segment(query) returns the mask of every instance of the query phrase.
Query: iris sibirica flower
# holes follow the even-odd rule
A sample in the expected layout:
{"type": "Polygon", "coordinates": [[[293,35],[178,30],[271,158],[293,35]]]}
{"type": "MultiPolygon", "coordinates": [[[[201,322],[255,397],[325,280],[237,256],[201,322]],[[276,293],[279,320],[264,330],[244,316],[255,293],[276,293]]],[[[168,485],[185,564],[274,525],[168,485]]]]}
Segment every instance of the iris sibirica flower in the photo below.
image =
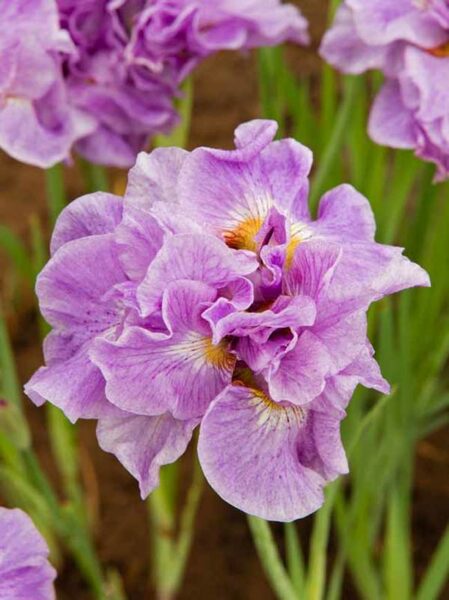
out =
{"type": "Polygon", "coordinates": [[[307,42],[307,23],[295,7],[273,0],[10,0],[0,3],[0,24],[2,31],[0,43],[0,147],[19,160],[42,167],[48,167],[70,158],[72,149],[95,163],[129,168],[152,135],[169,132],[178,120],[173,100],[181,95],[180,86],[202,59],[219,50],[242,50],[264,45],[273,45],[288,40],[300,43],[307,42]]]}
{"type": "Polygon", "coordinates": [[[321,55],[330,63],[345,73],[358,74],[371,69],[382,70],[385,76],[385,82],[373,105],[369,125],[370,136],[377,143],[392,147],[414,149],[418,157],[436,163],[438,168],[437,179],[449,178],[449,91],[447,83],[449,79],[449,0],[348,0],[344,1],[337,12],[334,24],[324,37],[321,48],[321,55]]]}
{"type": "Polygon", "coordinates": [[[0,598],[7,600],[54,600],[55,596],[53,584],[56,574],[48,561],[48,547],[29,517],[19,509],[8,509],[0,507],[0,598]]]}
{"type": "Polygon", "coordinates": [[[47,400],[60,407],[73,422],[79,418],[97,418],[100,447],[114,454],[139,481],[143,497],[157,487],[159,466],[175,461],[184,452],[195,428],[199,426],[198,454],[206,479],[225,500],[244,511],[268,519],[286,521],[303,517],[322,505],[324,485],[349,469],[340,438],[340,424],[357,383],[388,393],[388,383],[382,378],[367,336],[366,311],[372,302],[404,288],[430,285],[426,272],[403,256],[401,249],[374,242],[375,225],[368,201],[349,185],[339,186],[322,197],[316,220],[308,210],[309,173],[312,165],[311,151],[292,139],[273,141],[277,128],[275,122],[258,120],[241,125],[235,132],[236,150],[229,151],[199,148],[190,153],[173,147],[140,154],[130,174],[124,199],[108,194],[92,194],[75,201],[61,214],[52,239],[52,257],[38,278],[37,290],[43,315],[53,328],[44,345],[46,365],[37,371],[25,389],[36,405],[47,400]]]}

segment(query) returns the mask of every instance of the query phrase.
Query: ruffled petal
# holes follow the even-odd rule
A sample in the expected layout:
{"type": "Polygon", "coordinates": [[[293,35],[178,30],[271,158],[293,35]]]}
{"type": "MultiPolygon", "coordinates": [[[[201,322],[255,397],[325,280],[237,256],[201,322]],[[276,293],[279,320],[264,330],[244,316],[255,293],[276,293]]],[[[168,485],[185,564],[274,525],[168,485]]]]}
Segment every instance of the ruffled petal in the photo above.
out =
{"type": "Polygon", "coordinates": [[[317,222],[313,225],[317,233],[338,241],[345,240],[374,241],[376,226],[373,212],[368,200],[350,185],[346,184],[339,186],[328,192],[323,196],[320,202],[317,222]]]}
{"type": "Polygon", "coordinates": [[[116,325],[121,320],[121,309],[115,298],[109,294],[115,285],[125,281],[126,277],[118,259],[116,246],[112,234],[86,237],[68,242],[58,250],[45,267],[38,277],[36,288],[42,314],[50,324],[63,330],[77,329],[82,337],[89,339],[116,325]]]}
{"type": "Polygon", "coordinates": [[[80,197],[72,202],[63,210],[56,223],[52,236],[50,248],[53,255],[62,245],[73,240],[100,234],[112,233],[120,222],[122,216],[123,200],[118,196],[103,192],[97,192],[80,197]]]}
{"type": "Polygon", "coordinates": [[[295,218],[303,218],[308,212],[306,201],[308,190],[308,177],[312,162],[312,153],[298,142],[289,139],[272,143],[273,130],[271,122],[255,121],[246,124],[236,131],[238,150],[226,151],[200,148],[192,152],[181,171],[179,188],[183,206],[195,220],[204,224],[210,232],[225,240],[232,248],[254,250],[257,246],[255,239],[272,207],[284,214],[292,213],[295,218]]]}
{"type": "Polygon", "coordinates": [[[319,400],[324,400],[326,404],[332,406],[337,410],[345,410],[349,403],[353,395],[356,388],[359,384],[387,395],[390,391],[390,384],[382,377],[379,366],[374,357],[374,350],[366,340],[360,354],[343,370],[335,376],[329,378],[326,382],[326,386],[319,400]]]}
{"type": "Polygon", "coordinates": [[[258,312],[234,312],[218,320],[215,305],[203,312],[203,317],[210,323],[213,333],[213,343],[219,343],[225,336],[235,336],[239,337],[248,336],[254,337],[260,342],[265,342],[274,330],[285,328],[297,329],[302,326],[310,326],[314,323],[316,316],[316,307],[312,299],[306,296],[291,298],[279,297],[271,309],[258,312]]]}
{"type": "Polygon", "coordinates": [[[79,131],[77,129],[77,123],[72,121],[71,117],[68,113],[58,129],[45,128],[40,121],[36,110],[31,101],[24,98],[15,97],[7,100],[5,105],[0,112],[0,147],[17,160],[43,168],[50,167],[69,158],[72,144],[79,135],[89,130],[91,123],[86,117],[85,127],[80,120],[84,119],[80,114],[79,131]]]}
{"type": "Polygon", "coordinates": [[[80,418],[96,418],[114,413],[115,407],[110,405],[105,396],[105,381],[99,369],[90,360],[88,354],[88,346],[84,345],[81,349],[75,352],[71,357],[49,362],[48,366],[42,367],[35,373],[25,386],[24,391],[33,402],[39,406],[46,401],[60,408],[71,421],[75,422],[80,418]]]}
{"type": "Polygon", "coordinates": [[[366,43],[360,36],[357,30],[353,12],[346,4],[342,4],[338,9],[332,27],[328,29],[323,38],[320,48],[320,54],[327,62],[346,73],[356,74],[360,74],[370,69],[381,68],[385,61],[387,56],[387,49],[383,46],[372,46],[366,43]]]}
{"type": "Polygon", "coordinates": [[[227,343],[212,344],[210,331],[200,315],[206,304],[215,298],[214,290],[203,284],[191,281],[173,284],[164,295],[163,311],[170,334],[164,336],[136,327],[127,328],[117,342],[101,339],[96,340],[90,356],[100,368],[107,382],[106,393],[108,400],[124,410],[137,414],[154,416],[170,411],[175,417],[184,419],[200,417],[214,397],[231,381],[236,358],[229,352],[227,343]]]}
{"type": "Polygon", "coordinates": [[[283,357],[278,369],[273,373],[268,372],[266,376],[268,381],[270,394],[274,400],[279,402],[284,401],[300,406],[307,404],[320,395],[325,386],[326,377],[330,375],[332,370],[332,361],[326,346],[313,334],[309,331],[305,331],[300,337],[294,349],[283,357]]]}
{"type": "Polygon", "coordinates": [[[397,41],[405,41],[425,47],[434,47],[444,42],[447,38],[443,29],[428,11],[423,10],[418,4],[407,0],[395,0],[393,5],[390,0],[347,0],[347,4],[353,11],[357,29],[362,39],[370,45],[385,45],[397,41]]]}
{"type": "Polygon", "coordinates": [[[138,416],[122,412],[116,416],[99,419],[97,430],[97,435],[100,447],[105,451],[114,454],[122,464],[138,480],[142,498],[147,497],[159,484],[159,473],[160,467],[174,462],[184,453],[191,438],[193,430],[198,424],[198,420],[177,420],[168,414],[152,417],[138,416]]]}
{"type": "Polygon", "coordinates": [[[221,242],[212,236],[189,234],[180,234],[167,239],[164,245],[150,266],[145,278],[138,288],[137,296],[143,315],[149,315],[160,307],[163,290],[172,282],[182,279],[203,282],[215,288],[224,288],[242,275],[248,274],[256,270],[258,264],[256,257],[249,256],[245,253],[237,253],[230,250],[221,242]]]}
{"type": "Polygon", "coordinates": [[[322,489],[326,482],[347,471],[347,466],[338,433],[340,415],[335,412],[328,415],[292,405],[274,403],[264,393],[242,386],[229,386],[210,406],[201,424],[198,448],[201,465],[208,482],[223,499],[241,510],[268,520],[289,521],[304,517],[318,509],[324,501],[322,489]]]}
{"type": "Polygon", "coordinates": [[[130,279],[136,282],[140,282],[145,276],[149,266],[162,246],[164,238],[164,232],[155,218],[149,213],[139,208],[135,208],[128,206],[122,221],[116,230],[116,239],[117,243],[120,247],[120,261],[124,270],[130,279]]]}
{"type": "Polygon", "coordinates": [[[139,153],[134,167],[129,171],[127,188],[125,195],[125,204],[148,211],[156,201],[172,204],[178,204],[177,189],[177,182],[181,168],[189,153],[183,149],[175,148],[157,148],[150,154],[143,152],[139,153]]]}

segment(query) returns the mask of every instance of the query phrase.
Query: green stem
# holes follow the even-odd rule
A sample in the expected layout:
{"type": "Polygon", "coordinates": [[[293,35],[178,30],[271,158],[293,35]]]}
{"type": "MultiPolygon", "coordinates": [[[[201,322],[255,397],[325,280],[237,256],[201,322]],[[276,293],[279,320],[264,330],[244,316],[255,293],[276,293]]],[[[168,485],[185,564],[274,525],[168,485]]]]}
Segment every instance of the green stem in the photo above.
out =
{"type": "Polygon", "coordinates": [[[258,553],[262,566],[274,592],[279,600],[298,600],[298,596],[289,578],[285,568],[280,558],[279,553],[271,532],[268,522],[260,518],[248,515],[248,521],[256,549],[258,553]]]}
{"type": "Polygon", "coordinates": [[[173,596],[179,590],[185,571],[186,565],[190,552],[193,540],[194,525],[197,512],[203,489],[204,481],[200,465],[196,460],[195,463],[193,480],[189,490],[184,509],[181,516],[180,529],[178,540],[176,546],[176,550],[173,567],[171,573],[166,573],[169,577],[167,582],[169,595],[173,596]]]}
{"type": "Polygon", "coordinates": [[[332,513],[337,494],[340,486],[340,481],[336,481],[327,488],[326,497],[326,502],[315,515],[314,526],[310,546],[310,555],[307,578],[307,592],[306,596],[307,600],[320,600],[324,597],[326,577],[327,559],[327,548],[329,539],[331,518],[332,513]]]}
{"type": "Polygon", "coordinates": [[[195,462],[193,478],[180,518],[179,535],[176,530],[176,478],[177,464],[168,465],[161,470],[161,479],[159,487],[150,496],[148,505],[152,524],[152,536],[154,575],[155,586],[159,600],[169,600],[175,597],[181,585],[183,578],[193,539],[195,518],[199,504],[203,487],[203,477],[199,464],[195,462]]]}
{"type": "Polygon", "coordinates": [[[46,170],[47,201],[51,222],[53,225],[55,223],[57,218],[67,203],[66,198],[64,182],[64,168],[62,164],[58,164],[46,170]]]}
{"type": "Polygon", "coordinates": [[[107,171],[105,167],[91,163],[79,157],[79,165],[84,178],[86,188],[89,193],[100,191],[109,191],[109,180],[107,171]]]}
{"type": "Polygon", "coordinates": [[[294,522],[290,523],[285,523],[284,527],[285,535],[286,556],[288,571],[292,584],[297,593],[303,594],[304,590],[305,576],[304,559],[296,528],[296,524],[294,522]]]}
{"type": "Polygon", "coordinates": [[[347,131],[347,126],[350,119],[354,100],[358,89],[358,80],[354,77],[347,77],[345,83],[345,88],[344,97],[334,122],[332,133],[329,139],[317,170],[314,177],[310,198],[311,209],[314,210],[322,193],[328,177],[332,169],[334,162],[340,151],[347,131]]]}

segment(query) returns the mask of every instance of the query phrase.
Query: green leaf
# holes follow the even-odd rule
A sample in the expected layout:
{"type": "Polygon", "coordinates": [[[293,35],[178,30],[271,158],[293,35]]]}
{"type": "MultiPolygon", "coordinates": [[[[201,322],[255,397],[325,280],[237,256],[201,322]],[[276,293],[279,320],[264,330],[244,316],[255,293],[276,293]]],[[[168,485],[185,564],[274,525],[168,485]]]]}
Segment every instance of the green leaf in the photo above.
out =
{"type": "Polygon", "coordinates": [[[0,224],[0,246],[9,257],[11,260],[18,273],[32,285],[34,285],[34,272],[31,260],[26,248],[18,236],[14,234],[11,230],[0,224]]]}
{"type": "Polygon", "coordinates": [[[253,538],[262,566],[274,592],[279,600],[298,600],[298,596],[291,583],[281,559],[268,522],[257,517],[247,515],[248,521],[253,538]]]}
{"type": "Polygon", "coordinates": [[[420,585],[416,596],[416,600],[438,600],[443,587],[449,576],[449,528],[448,526],[438,545],[433,555],[428,568],[420,585]]]}

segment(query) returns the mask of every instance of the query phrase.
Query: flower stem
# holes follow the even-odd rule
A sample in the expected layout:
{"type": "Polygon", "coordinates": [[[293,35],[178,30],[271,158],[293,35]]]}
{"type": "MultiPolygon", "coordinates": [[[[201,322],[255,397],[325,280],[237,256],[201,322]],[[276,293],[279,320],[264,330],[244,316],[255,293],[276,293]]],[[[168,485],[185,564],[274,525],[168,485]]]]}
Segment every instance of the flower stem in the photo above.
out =
{"type": "Polygon", "coordinates": [[[293,586],[282,562],[269,525],[265,520],[252,516],[248,516],[248,522],[261,563],[267,577],[276,595],[279,600],[298,600],[298,595],[293,586]]]}
{"type": "Polygon", "coordinates": [[[47,203],[52,224],[54,224],[61,211],[62,211],[66,204],[66,197],[64,183],[64,175],[63,170],[64,168],[62,164],[58,164],[46,170],[46,175],[47,203]]]}
{"type": "Polygon", "coordinates": [[[161,482],[159,488],[152,493],[149,499],[149,510],[152,523],[154,577],[158,600],[170,600],[174,598],[179,589],[182,582],[193,539],[195,518],[201,497],[204,482],[200,466],[195,460],[193,477],[180,518],[179,533],[176,532],[176,490],[173,484],[176,478],[176,465],[168,465],[161,470],[161,482]]]}
{"type": "Polygon", "coordinates": [[[303,555],[297,532],[295,522],[290,523],[285,523],[284,527],[286,554],[286,560],[289,574],[293,587],[298,594],[302,594],[304,592],[305,580],[305,572],[303,555]]]}
{"type": "Polygon", "coordinates": [[[80,158],[79,161],[79,165],[83,175],[87,192],[108,191],[109,189],[109,184],[108,173],[105,167],[91,163],[90,162],[80,158]]]}

